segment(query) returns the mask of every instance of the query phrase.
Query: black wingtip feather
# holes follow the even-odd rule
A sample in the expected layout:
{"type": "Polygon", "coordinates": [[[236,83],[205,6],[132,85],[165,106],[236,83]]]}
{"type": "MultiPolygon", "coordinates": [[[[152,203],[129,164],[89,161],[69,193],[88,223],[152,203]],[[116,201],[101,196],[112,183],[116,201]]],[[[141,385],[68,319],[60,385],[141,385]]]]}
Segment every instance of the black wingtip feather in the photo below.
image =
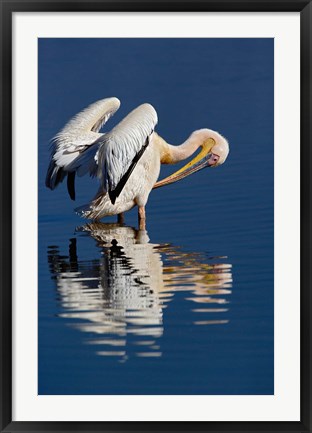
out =
{"type": "Polygon", "coordinates": [[[58,184],[62,182],[67,175],[67,186],[69,195],[72,200],[75,200],[75,172],[67,172],[62,169],[62,167],[58,167],[52,159],[49,165],[45,181],[45,185],[52,190],[54,190],[58,184]]]}
{"type": "Polygon", "coordinates": [[[115,193],[116,190],[112,191],[109,191],[109,196],[112,204],[114,205],[117,197],[116,191],[115,193]]]}
{"type": "Polygon", "coordinates": [[[46,177],[45,181],[45,185],[52,190],[54,190],[57,186],[57,185],[63,181],[67,174],[67,172],[62,169],[63,168],[56,165],[54,160],[51,160],[48,168],[46,177]]]}
{"type": "Polygon", "coordinates": [[[67,175],[67,186],[69,195],[72,200],[75,201],[75,172],[69,172],[67,175]]]}
{"type": "Polygon", "coordinates": [[[52,180],[52,176],[55,168],[55,164],[54,161],[51,161],[48,168],[46,176],[45,183],[46,187],[53,189],[52,180]]]}
{"type": "Polygon", "coordinates": [[[145,143],[140,150],[133,159],[126,173],[123,175],[118,184],[114,190],[109,190],[109,196],[112,204],[114,205],[117,198],[121,193],[126,183],[134,169],[139,160],[142,156],[146,149],[149,144],[149,137],[147,137],[145,143]]]}

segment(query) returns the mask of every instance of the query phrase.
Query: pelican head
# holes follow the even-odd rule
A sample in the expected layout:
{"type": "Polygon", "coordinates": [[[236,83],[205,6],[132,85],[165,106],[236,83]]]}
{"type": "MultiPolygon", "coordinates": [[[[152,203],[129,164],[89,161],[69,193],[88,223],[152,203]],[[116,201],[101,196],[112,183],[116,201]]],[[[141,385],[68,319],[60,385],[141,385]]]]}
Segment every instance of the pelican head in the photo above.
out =
{"type": "Polygon", "coordinates": [[[229,148],[229,144],[225,138],[220,135],[219,139],[215,142],[207,156],[210,155],[210,156],[208,160],[208,166],[211,167],[216,167],[219,165],[223,164],[226,159],[228,155],[230,150],[229,148]]]}
{"type": "Polygon", "coordinates": [[[229,153],[229,145],[227,140],[217,132],[209,129],[202,129],[196,131],[191,135],[190,139],[198,143],[198,147],[201,147],[201,151],[188,163],[176,172],[155,184],[154,188],[164,186],[182,179],[206,167],[216,167],[224,163],[229,153]]]}

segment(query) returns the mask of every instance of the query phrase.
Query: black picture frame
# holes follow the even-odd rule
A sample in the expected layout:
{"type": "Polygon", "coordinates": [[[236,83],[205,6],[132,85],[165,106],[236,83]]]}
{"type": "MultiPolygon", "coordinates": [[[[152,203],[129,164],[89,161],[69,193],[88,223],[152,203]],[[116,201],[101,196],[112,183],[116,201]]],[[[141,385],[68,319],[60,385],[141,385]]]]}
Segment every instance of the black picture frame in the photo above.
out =
{"type": "Polygon", "coordinates": [[[0,415],[1,432],[68,432],[72,431],[105,432],[151,431],[156,432],[176,431],[243,432],[283,432],[290,431],[311,432],[311,301],[310,289],[311,283],[311,256],[310,252],[311,238],[311,201],[310,197],[311,183],[310,175],[311,159],[310,145],[311,137],[311,40],[312,4],[310,0],[198,0],[156,1],[98,0],[88,1],[84,0],[64,1],[22,0],[18,1],[0,0],[1,12],[1,96],[0,100],[1,110],[1,144],[0,148],[1,182],[0,208],[1,212],[0,226],[1,234],[0,270],[1,282],[0,292],[1,326],[0,338],[1,350],[1,382],[0,397],[1,411],[0,415]],[[12,422],[12,234],[12,157],[12,16],[14,12],[77,12],[109,11],[119,12],[136,11],[154,12],[203,11],[238,12],[300,12],[301,52],[301,166],[301,293],[300,297],[301,317],[301,366],[301,393],[300,400],[301,414],[299,422],[82,422],[12,422]]]}

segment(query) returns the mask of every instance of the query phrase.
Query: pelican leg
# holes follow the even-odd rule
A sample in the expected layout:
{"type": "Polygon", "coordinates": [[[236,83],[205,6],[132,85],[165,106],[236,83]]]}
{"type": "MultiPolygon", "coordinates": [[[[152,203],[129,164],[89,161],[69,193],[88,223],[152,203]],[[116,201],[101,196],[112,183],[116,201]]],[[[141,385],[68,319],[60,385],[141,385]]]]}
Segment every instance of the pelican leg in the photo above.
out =
{"type": "Polygon", "coordinates": [[[138,217],[139,229],[141,230],[145,230],[146,220],[145,207],[143,206],[139,206],[138,209],[138,217]]]}
{"type": "Polygon", "coordinates": [[[124,224],[124,214],[123,212],[117,215],[117,222],[120,224],[124,224]]]}

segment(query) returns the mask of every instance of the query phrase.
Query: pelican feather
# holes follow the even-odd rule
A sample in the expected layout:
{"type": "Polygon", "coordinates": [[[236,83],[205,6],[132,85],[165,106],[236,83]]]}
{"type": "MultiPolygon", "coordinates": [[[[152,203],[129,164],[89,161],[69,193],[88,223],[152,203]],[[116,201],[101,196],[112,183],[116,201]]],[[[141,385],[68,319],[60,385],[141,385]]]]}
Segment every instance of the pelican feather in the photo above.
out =
{"type": "MultiPolygon", "coordinates": [[[[90,105],[72,118],[56,136],[52,139],[51,154],[51,158],[46,177],[46,186],[53,190],[58,184],[64,180],[68,173],[76,173],[80,176],[89,172],[91,176],[95,175],[97,168],[95,157],[99,144],[97,141],[103,134],[98,133],[101,128],[107,121],[119,108],[120,102],[117,98],[113,97],[100,100],[90,105]]],[[[68,187],[71,198],[75,197],[74,190],[74,174],[68,182],[68,187]]]]}
{"type": "Polygon", "coordinates": [[[101,143],[99,147],[97,156],[98,160],[98,168],[97,175],[101,182],[102,187],[104,191],[108,192],[113,204],[121,192],[126,182],[146,148],[149,142],[149,138],[152,134],[157,123],[157,114],[154,108],[149,104],[142,104],[125,117],[119,124],[108,133],[100,139],[101,143]]]}

